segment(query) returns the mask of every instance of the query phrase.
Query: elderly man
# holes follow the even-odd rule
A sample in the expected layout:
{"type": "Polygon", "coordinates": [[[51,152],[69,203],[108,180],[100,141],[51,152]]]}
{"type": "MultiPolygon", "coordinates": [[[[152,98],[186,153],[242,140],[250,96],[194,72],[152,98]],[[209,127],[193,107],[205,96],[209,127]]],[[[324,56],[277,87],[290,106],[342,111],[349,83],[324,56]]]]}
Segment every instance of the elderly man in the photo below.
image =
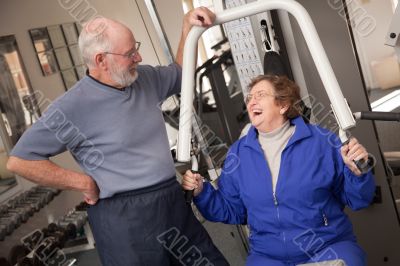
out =
{"type": "Polygon", "coordinates": [[[180,92],[182,55],[185,39],[192,25],[209,27],[216,16],[206,8],[197,8],[184,16],[182,34],[175,63],[165,67],[154,67],[139,64],[142,60],[139,50],[140,44],[126,26],[114,20],[103,18],[96,18],[85,25],[79,38],[79,45],[84,59],[88,67],[88,74],[69,91],[56,100],[49,108],[44,116],[25,133],[12,151],[8,164],[10,170],[39,184],[80,191],[91,206],[87,211],[101,260],[104,265],[200,265],[227,265],[226,261],[212,242],[208,234],[194,216],[189,206],[185,204],[182,191],[176,180],[174,165],[169,149],[168,140],[159,103],[171,95],[180,92]],[[81,173],[63,169],[47,159],[68,149],[85,172],[81,173]]]}

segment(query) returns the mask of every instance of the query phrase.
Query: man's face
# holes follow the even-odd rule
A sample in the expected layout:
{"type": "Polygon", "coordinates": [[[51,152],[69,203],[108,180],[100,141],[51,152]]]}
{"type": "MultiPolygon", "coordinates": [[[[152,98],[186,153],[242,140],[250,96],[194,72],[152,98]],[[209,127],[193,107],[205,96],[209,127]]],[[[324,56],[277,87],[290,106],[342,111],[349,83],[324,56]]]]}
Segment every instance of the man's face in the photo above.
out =
{"type": "Polygon", "coordinates": [[[138,50],[138,44],[131,33],[125,33],[127,34],[122,34],[120,39],[115,42],[114,48],[112,52],[116,54],[107,54],[109,63],[108,66],[110,76],[112,80],[121,86],[124,87],[131,85],[138,77],[137,68],[138,65],[142,60],[141,56],[138,50]]]}
{"type": "Polygon", "coordinates": [[[111,59],[110,62],[109,68],[109,72],[111,79],[122,87],[126,87],[130,85],[137,79],[138,75],[137,71],[136,70],[137,64],[123,65],[118,63],[115,59],[111,59]]]}

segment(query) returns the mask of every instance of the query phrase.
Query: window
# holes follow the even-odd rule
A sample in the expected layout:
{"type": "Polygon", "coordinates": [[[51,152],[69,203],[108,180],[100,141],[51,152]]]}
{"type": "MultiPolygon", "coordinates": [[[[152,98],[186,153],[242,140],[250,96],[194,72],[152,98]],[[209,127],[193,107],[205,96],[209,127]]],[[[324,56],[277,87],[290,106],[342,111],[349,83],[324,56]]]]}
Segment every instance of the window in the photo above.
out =
{"type": "Polygon", "coordinates": [[[0,194],[3,192],[16,185],[16,181],[15,176],[6,170],[6,164],[8,157],[8,153],[12,147],[18,140],[25,130],[29,126],[35,121],[40,114],[31,92],[28,79],[24,69],[15,38],[14,36],[0,37],[0,112],[1,110],[0,129],[1,136],[0,145],[0,194]]]}

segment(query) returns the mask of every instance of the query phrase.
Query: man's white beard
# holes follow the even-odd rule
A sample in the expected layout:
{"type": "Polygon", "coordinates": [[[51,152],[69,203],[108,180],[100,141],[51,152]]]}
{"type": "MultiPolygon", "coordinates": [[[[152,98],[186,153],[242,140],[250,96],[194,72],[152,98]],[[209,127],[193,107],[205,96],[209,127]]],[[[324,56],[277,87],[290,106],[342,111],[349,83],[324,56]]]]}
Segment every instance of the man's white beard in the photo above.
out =
{"type": "Polygon", "coordinates": [[[110,69],[110,75],[112,80],[118,84],[123,87],[126,87],[130,85],[138,78],[138,73],[135,71],[132,75],[128,69],[123,70],[119,65],[118,65],[114,62],[112,62],[110,69]]]}

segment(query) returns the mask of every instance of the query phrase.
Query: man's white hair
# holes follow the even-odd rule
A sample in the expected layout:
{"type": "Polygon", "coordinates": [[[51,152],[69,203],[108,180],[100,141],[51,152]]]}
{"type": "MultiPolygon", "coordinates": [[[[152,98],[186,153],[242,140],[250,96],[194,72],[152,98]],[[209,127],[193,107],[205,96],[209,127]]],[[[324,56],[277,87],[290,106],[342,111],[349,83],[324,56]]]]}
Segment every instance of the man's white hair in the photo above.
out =
{"type": "Polygon", "coordinates": [[[102,52],[108,52],[112,50],[112,45],[109,37],[107,33],[107,27],[109,27],[108,19],[97,17],[90,20],[84,24],[82,30],[80,34],[78,43],[84,61],[88,68],[92,68],[96,67],[95,55],[102,52]]]}

